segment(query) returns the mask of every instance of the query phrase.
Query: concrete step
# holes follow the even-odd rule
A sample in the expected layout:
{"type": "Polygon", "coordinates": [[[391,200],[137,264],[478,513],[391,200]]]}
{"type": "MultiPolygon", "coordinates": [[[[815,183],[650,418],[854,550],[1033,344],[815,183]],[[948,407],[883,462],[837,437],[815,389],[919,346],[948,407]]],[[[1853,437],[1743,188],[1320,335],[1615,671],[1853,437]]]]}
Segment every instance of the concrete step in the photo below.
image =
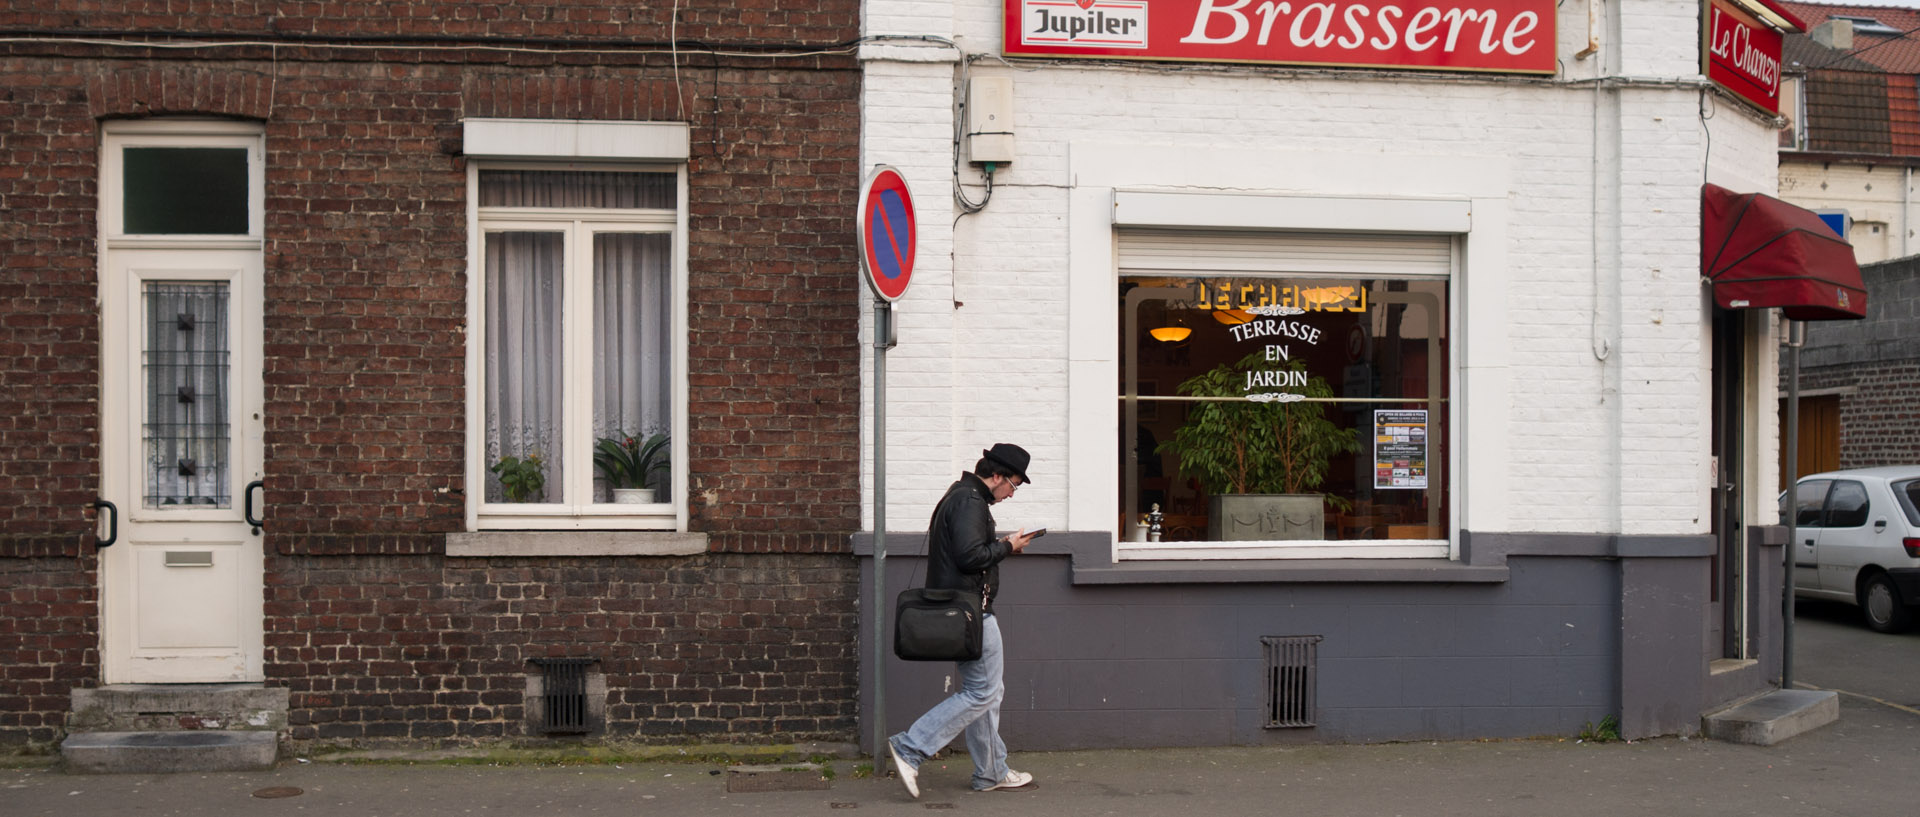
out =
{"type": "Polygon", "coordinates": [[[1839,717],[1838,694],[1830,691],[1796,690],[1776,690],[1703,717],[1703,732],[1707,737],[1730,742],[1770,746],[1833,722],[1839,717]]]}
{"type": "Polygon", "coordinates": [[[258,684],[128,684],[72,690],[67,728],[69,732],[134,731],[164,731],[178,729],[249,730],[280,731],[286,727],[289,697],[287,688],[271,688],[258,684]]]}
{"type": "Polygon", "coordinates": [[[88,774],[119,773],[158,773],[265,770],[272,768],[277,758],[277,736],[273,732],[200,730],[159,732],[93,732],[72,734],[62,744],[61,751],[68,772],[88,774]]]}
{"type": "Polygon", "coordinates": [[[254,684],[144,684],[72,690],[67,737],[60,748],[68,770],[77,773],[157,773],[271,769],[277,757],[278,740],[287,723],[289,690],[254,684]]]}

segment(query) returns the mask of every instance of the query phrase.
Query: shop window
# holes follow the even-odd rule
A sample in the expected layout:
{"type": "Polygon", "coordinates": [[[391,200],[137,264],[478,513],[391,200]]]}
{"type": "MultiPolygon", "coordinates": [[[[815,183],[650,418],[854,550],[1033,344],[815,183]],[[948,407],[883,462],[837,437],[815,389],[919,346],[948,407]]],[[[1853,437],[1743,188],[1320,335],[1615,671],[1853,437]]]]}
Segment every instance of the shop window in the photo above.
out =
{"type": "Polygon", "coordinates": [[[1225,257],[1155,264],[1123,235],[1120,295],[1120,531],[1127,542],[1145,542],[1158,521],[1159,548],[1200,543],[1285,544],[1396,540],[1445,540],[1448,536],[1449,381],[1450,257],[1446,238],[1433,238],[1430,256],[1438,274],[1365,272],[1365,255],[1390,246],[1374,240],[1360,247],[1360,255],[1328,263],[1239,263],[1225,257]],[[1348,269],[1353,272],[1291,271],[1290,266],[1348,269]],[[1172,270],[1171,266],[1223,268],[1172,270]]]}
{"type": "Polygon", "coordinates": [[[477,179],[479,248],[476,337],[481,368],[476,394],[481,431],[481,459],[470,472],[479,476],[482,527],[605,527],[670,528],[677,521],[676,483],[685,472],[671,455],[683,430],[676,426],[676,346],[683,330],[676,325],[676,292],[683,290],[681,174],[672,168],[575,169],[481,168],[477,179]]]}

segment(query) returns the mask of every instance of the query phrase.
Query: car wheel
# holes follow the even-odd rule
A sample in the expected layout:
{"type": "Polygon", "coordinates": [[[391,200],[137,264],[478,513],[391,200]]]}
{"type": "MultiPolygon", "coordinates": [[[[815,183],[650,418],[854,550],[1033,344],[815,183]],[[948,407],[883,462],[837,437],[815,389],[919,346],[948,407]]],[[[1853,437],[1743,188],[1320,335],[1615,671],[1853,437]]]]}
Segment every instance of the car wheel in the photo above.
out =
{"type": "Polygon", "coordinates": [[[1898,592],[1889,576],[1882,572],[1876,572],[1866,577],[1859,590],[1859,601],[1867,625],[1873,630],[1884,633],[1897,633],[1905,631],[1911,623],[1911,612],[1898,592]]]}

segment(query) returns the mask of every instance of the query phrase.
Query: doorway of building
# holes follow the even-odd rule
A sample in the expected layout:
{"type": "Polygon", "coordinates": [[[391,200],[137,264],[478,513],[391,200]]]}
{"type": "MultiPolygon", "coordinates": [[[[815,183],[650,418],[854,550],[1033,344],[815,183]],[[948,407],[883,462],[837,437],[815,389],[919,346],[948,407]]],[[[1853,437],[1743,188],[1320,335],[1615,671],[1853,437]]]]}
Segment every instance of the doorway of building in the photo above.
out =
{"type": "Polygon", "coordinates": [[[263,551],[259,525],[263,455],[263,362],[262,143],[257,127],[219,122],[145,122],[108,129],[102,142],[101,362],[101,496],[118,508],[118,542],[100,552],[103,679],[105,683],[243,682],[263,680],[263,551]]]}
{"type": "Polygon", "coordinates": [[[1713,308],[1711,397],[1713,485],[1712,494],[1712,533],[1717,543],[1712,568],[1710,627],[1719,646],[1719,658],[1747,659],[1747,558],[1744,487],[1746,436],[1746,314],[1713,308]]]}

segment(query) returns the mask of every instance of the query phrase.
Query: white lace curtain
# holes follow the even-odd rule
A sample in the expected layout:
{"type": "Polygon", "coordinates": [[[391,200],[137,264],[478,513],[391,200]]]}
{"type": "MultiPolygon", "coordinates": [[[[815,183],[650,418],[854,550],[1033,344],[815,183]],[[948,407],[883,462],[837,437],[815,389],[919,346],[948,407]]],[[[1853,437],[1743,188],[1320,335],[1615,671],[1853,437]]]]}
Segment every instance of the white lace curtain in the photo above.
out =
{"type": "MultiPolygon", "coordinates": [[[[564,267],[566,231],[488,232],[485,244],[486,463],[490,466],[505,456],[542,458],[546,490],[534,501],[565,502],[560,477],[573,459],[590,468],[591,451],[564,451],[562,428],[563,299],[570,280],[564,267]]],[[[671,349],[670,332],[671,234],[658,232],[598,232],[582,239],[592,279],[572,282],[591,287],[592,395],[593,438],[627,435],[643,437],[671,431],[671,349]]],[[[482,174],[482,202],[484,206],[637,207],[672,206],[672,174],[515,171],[482,174]]],[[[487,501],[506,500],[497,474],[487,473],[487,501]]]]}

